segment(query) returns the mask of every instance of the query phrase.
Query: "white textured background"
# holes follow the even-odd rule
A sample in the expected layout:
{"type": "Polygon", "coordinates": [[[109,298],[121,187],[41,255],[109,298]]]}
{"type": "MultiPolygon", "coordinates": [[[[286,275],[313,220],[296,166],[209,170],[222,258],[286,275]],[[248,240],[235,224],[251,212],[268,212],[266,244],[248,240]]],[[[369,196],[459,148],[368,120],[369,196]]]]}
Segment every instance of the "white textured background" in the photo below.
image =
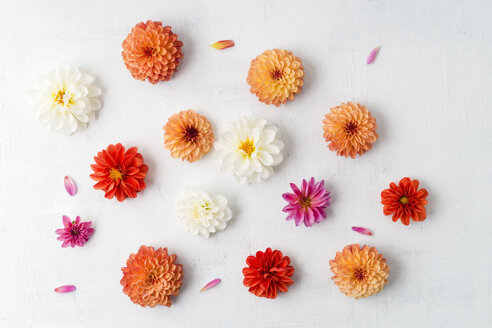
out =
{"type": "Polygon", "coordinates": [[[0,327],[399,327],[490,327],[492,300],[492,218],[490,213],[492,98],[492,2],[488,0],[240,1],[81,1],[2,1],[0,9],[0,166],[2,174],[0,196],[0,327]],[[164,148],[161,128],[171,114],[191,107],[209,118],[216,132],[225,124],[245,114],[264,118],[280,127],[289,152],[274,176],[258,185],[240,185],[231,177],[222,175],[211,154],[191,165],[171,158],[164,148]],[[96,75],[103,92],[103,109],[86,131],[67,137],[48,132],[32,116],[27,91],[37,75],[60,63],[73,63],[96,75]],[[124,262],[140,245],[167,246],[184,266],[185,282],[172,307],[142,308],[130,302],[119,283],[124,262]],[[132,79],[121,59],[121,42],[135,24],[146,19],[161,20],[172,27],[184,44],[184,61],[172,81],[153,85],[132,79]],[[245,82],[250,60],[268,48],[288,48],[303,60],[306,74],[303,93],[279,109],[258,103],[245,82]],[[146,180],[149,187],[134,199],[122,203],[104,198],[89,178],[93,154],[115,142],[138,147],[150,169],[146,180]],[[368,243],[383,253],[391,267],[389,283],[380,294],[360,301],[345,297],[330,280],[329,259],[349,243],[368,243]],[[364,103],[376,117],[380,137],[371,151],[356,160],[340,158],[328,150],[322,136],[322,118],[331,106],[350,100],[364,103]],[[228,195],[235,215],[227,230],[207,240],[187,234],[175,219],[175,201],[186,186],[194,186],[228,195]],[[282,250],[295,265],[295,285],[275,300],[256,298],[243,287],[241,270],[248,255],[269,246],[282,250]],[[312,176],[325,179],[333,197],[327,220],[309,229],[284,221],[282,193],[289,190],[288,184],[312,176]],[[379,192],[406,175],[418,179],[429,192],[428,220],[406,227],[383,215],[379,192]],[[61,214],[91,219],[97,231],[84,248],[62,249],[54,231],[62,225],[61,214]],[[68,174],[76,180],[80,192],[69,198],[63,187],[63,176],[68,174]],[[235,39],[236,47],[217,52],[208,45],[220,39],[235,39]],[[367,53],[379,43],[383,47],[374,65],[365,65],[367,53]],[[353,224],[373,228],[375,237],[362,236],[349,230],[353,224]],[[76,284],[76,293],[56,295],[52,288],[65,284],[76,284]],[[217,276],[224,282],[206,293],[197,292],[203,285],[217,276]]]}

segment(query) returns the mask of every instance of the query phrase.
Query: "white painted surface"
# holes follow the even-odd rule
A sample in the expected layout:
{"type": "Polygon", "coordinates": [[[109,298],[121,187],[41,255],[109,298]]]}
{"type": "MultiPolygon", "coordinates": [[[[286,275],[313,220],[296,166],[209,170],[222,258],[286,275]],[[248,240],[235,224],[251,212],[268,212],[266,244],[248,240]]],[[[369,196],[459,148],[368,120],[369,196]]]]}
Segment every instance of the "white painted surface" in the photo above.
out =
{"type": "Polygon", "coordinates": [[[486,0],[464,1],[393,1],[126,1],[18,1],[0,4],[1,49],[0,54],[0,165],[2,173],[0,239],[0,327],[455,327],[490,327],[492,279],[490,192],[492,73],[492,2],[486,0]],[[272,178],[258,185],[242,186],[220,172],[211,155],[192,165],[173,159],[163,147],[161,127],[172,113],[191,107],[210,118],[216,132],[226,123],[244,114],[265,118],[281,128],[288,148],[287,158],[272,178]],[[103,91],[104,105],[97,120],[84,132],[67,137],[48,132],[34,118],[27,104],[27,91],[36,74],[65,61],[96,74],[103,91]],[[142,244],[168,247],[185,267],[185,282],[172,308],[141,308],[131,303],[120,287],[121,265],[142,244]],[[134,80],[123,65],[120,44],[134,24],[150,18],[170,25],[184,43],[184,60],[180,70],[170,82],[153,85],[134,80]],[[289,48],[304,61],[306,76],[303,94],[279,109],[258,103],[245,82],[250,60],[267,48],[289,48]],[[104,198],[102,192],[93,190],[89,175],[92,156],[110,143],[120,142],[128,146],[138,146],[150,168],[146,188],[136,199],[122,203],[104,198]],[[361,301],[344,297],[332,282],[328,261],[347,244],[356,242],[376,246],[386,257],[391,267],[389,283],[380,294],[361,301]],[[328,150],[322,137],[321,120],[330,107],[348,100],[362,102],[376,115],[380,137],[372,151],[355,160],[340,158],[328,150]],[[175,198],[187,186],[196,186],[228,195],[235,215],[227,230],[207,240],[187,234],[175,219],[175,198]],[[296,269],[294,287],[274,301],[255,297],[243,287],[241,270],[247,256],[270,245],[290,256],[296,269]],[[309,229],[284,221],[282,193],[288,190],[288,184],[312,176],[325,179],[333,197],[327,220],[309,229]],[[391,182],[407,175],[418,179],[429,192],[428,220],[406,227],[383,216],[379,193],[391,182]],[[97,233],[84,248],[62,249],[53,231],[62,225],[61,214],[93,220],[97,233]],[[68,174],[76,180],[80,192],[69,198],[63,187],[63,176],[68,174]],[[213,41],[230,38],[237,42],[234,48],[218,52],[209,46],[213,41]],[[365,66],[366,55],[377,44],[383,45],[374,66],[365,66]],[[376,232],[373,238],[352,233],[351,225],[368,226],[376,232]],[[69,283],[77,285],[76,293],[58,295],[52,288],[69,283]],[[219,276],[224,282],[206,293],[197,293],[204,284],[219,276]]]}

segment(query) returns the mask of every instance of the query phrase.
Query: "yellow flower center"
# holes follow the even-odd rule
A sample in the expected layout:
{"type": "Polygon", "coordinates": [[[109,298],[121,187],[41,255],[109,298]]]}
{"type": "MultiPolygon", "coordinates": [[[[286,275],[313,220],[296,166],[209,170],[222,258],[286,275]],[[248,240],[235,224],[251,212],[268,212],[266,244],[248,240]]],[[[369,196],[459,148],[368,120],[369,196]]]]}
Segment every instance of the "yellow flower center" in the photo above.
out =
{"type": "Polygon", "coordinates": [[[307,197],[303,197],[301,200],[301,206],[305,208],[310,207],[311,201],[311,199],[307,197]]]}
{"type": "Polygon", "coordinates": [[[200,218],[203,214],[203,212],[207,211],[209,209],[209,205],[205,202],[201,202],[203,203],[197,204],[198,205],[194,208],[193,213],[193,217],[196,219],[200,218]]]}
{"type": "Polygon", "coordinates": [[[405,196],[401,197],[399,201],[400,201],[401,204],[405,204],[404,205],[409,203],[409,199],[405,196]]]}
{"type": "Polygon", "coordinates": [[[109,177],[112,179],[116,181],[123,178],[123,173],[119,170],[115,168],[113,168],[110,170],[109,177]]]}
{"type": "Polygon", "coordinates": [[[247,140],[241,143],[239,147],[239,149],[243,156],[246,157],[250,158],[252,153],[255,151],[255,147],[253,141],[252,141],[249,139],[247,139],[247,140]]]}
{"type": "Polygon", "coordinates": [[[65,106],[69,105],[71,101],[71,97],[72,98],[70,93],[67,93],[65,88],[62,88],[53,93],[53,99],[56,104],[59,104],[65,106]]]}

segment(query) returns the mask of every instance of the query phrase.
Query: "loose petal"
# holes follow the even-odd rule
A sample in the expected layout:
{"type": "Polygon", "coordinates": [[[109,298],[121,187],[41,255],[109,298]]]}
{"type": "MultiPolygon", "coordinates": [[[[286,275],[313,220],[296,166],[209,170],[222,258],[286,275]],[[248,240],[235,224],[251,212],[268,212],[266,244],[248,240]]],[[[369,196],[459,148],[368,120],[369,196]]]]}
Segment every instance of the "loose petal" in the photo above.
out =
{"type": "Polygon", "coordinates": [[[366,228],[353,226],[352,229],[354,231],[362,234],[371,236],[373,235],[372,231],[366,228]]]}
{"type": "Polygon", "coordinates": [[[65,286],[61,286],[54,289],[55,292],[60,293],[64,293],[71,292],[76,290],[76,287],[73,285],[63,285],[65,286]]]}
{"type": "Polygon", "coordinates": [[[366,64],[372,64],[375,60],[379,51],[380,47],[381,46],[378,46],[372,50],[369,55],[368,55],[366,64]]]}
{"type": "Polygon", "coordinates": [[[223,40],[215,42],[210,46],[214,47],[216,49],[220,50],[225,49],[231,47],[233,47],[235,44],[233,40],[223,40]]]}
{"type": "Polygon", "coordinates": [[[209,289],[213,287],[222,281],[220,280],[222,279],[216,278],[218,279],[215,279],[205,285],[200,291],[201,292],[202,292],[209,289]]]}
{"type": "Polygon", "coordinates": [[[75,183],[71,177],[65,176],[64,178],[64,182],[65,188],[68,193],[70,196],[74,196],[76,193],[76,187],[75,183]]]}

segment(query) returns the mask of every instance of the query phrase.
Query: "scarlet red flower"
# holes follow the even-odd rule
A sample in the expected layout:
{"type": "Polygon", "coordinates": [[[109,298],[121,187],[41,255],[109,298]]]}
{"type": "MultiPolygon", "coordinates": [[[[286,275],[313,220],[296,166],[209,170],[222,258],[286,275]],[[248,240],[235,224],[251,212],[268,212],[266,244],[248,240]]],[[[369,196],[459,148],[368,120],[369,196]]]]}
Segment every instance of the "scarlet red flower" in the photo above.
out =
{"type": "Polygon", "coordinates": [[[295,282],[290,278],[294,273],[295,269],[290,265],[290,258],[287,256],[284,257],[281,251],[277,250],[272,251],[272,248],[267,248],[265,252],[258,251],[255,256],[248,256],[246,262],[248,267],[243,268],[242,272],[244,276],[243,285],[249,287],[249,291],[259,297],[264,297],[274,299],[277,297],[277,292],[288,292],[288,286],[292,285],[295,282]]]}
{"type": "Polygon", "coordinates": [[[406,177],[401,179],[398,186],[392,182],[389,189],[385,189],[381,194],[382,201],[380,202],[384,205],[383,212],[386,215],[394,214],[393,215],[392,219],[395,223],[399,218],[404,225],[409,225],[410,221],[410,218],[415,221],[422,221],[426,219],[426,211],[425,206],[427,203],[426,197],[429,195],[426,189],[418,189],[419,181],[406,177]]]}
{"type": "Polygon", "coordinates": [[[111,199],[116,195],[117,200],[121,202],[127,197],[134,198],[137,196],[137,192],[143,191],[146,187],[144,180],[149,167],[143,163],[143,157],[138,151],[138,147],[132,147],[125,151],[125,147],[119,143],[115,145],[111,144],[106,149],[99,152],[94,158],[96,164],[90,165],[94,173],[89,177],[98,182],[92,187],[97,190],[104,190],[106,198],[111,199]]]}

